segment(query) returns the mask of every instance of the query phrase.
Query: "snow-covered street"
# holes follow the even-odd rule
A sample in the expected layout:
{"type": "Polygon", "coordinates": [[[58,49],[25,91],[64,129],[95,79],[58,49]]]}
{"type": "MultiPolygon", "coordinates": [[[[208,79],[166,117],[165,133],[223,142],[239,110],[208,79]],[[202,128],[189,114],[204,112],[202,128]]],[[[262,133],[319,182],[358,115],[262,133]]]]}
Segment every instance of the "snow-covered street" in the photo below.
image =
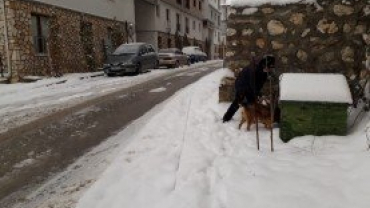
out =
{"type": "Polygon", "coordinates": [[[205,63],[198,63],[193,65],[175,69],[163,69],[153,70],[149,73],[143,74],[139,76],[112,77],[100,76],[102,72],[93,73],[69,74],[59,78],[50,78],[38,81],[34,83],[21,83],[13,85],[8,85],[4,84],[0,85],[0,133],[4,132],[15,127],[25,124],[54,112],[71,107],[83,102],[135,85],[151,80],[170,73],[186,72],[188,70],[195,67],[199,67],[220,63],[220,61],[210,61],[205,63]]]}
{"type": "Polygon", "coordinates": [[[218,90],[220,79],[230,72],[225,69],[220,69],[179,92],[167,101],[155,108],[122,131],[93,150],[74,164],[65,172],[54,178],[16,207],[21,208],[35,207],[42,208],[52,207],[57,208],[81,208],[156,207],[161,208],[184,207],[214,208],[237,207],[280,207],[284,208],[297,207],[346,207],[366,208],[370,206],[368,198],[370,179],[370,168],[368,164],[370,153],[368,149],[369,141],[366,134],[370,119],[370,115],[366,114],[355,128],[351,130],[348,136],[324,136],[320,137],[308,136],[297,138],[285,144],[278,137],[279,129],[274,129],[275,153],[270,152],[270,135],[268,129],[260,128],[261,152],[256,150],[254,126],[250,132],[237,129],[240,118],[238,113],[231,122],[225,124],[221,122],[221,117],[228,107],[228,103],[218,103],[218,90]]]}

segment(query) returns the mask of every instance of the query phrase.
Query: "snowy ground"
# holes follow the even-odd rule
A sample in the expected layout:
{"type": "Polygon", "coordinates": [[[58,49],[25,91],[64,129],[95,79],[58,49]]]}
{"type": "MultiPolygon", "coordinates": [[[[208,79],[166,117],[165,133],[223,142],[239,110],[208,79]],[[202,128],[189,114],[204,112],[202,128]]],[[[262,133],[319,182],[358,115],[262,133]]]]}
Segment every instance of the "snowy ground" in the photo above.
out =
{"type": "MultiPolygon", "coordinates": [[[[261,129],[262,151],[256,152],[255,132],[238,131],[236,127],[240,118],[237,116],[233,122],[223,124],[220,120],[228,105],[217,103],[219,81],[227,72],[221,69],[179,93],[166,103],[161,111],[151,118],[139,133],[135,135],[132,143],[121,150],[114,161],[107,170],[78,203],[78,208],[158,207],[163,208],[182,207],[217,208],[230,207],[234,208],[243,207],[359,207],[370,207],[369,193],[370,173],[368,145],[364,130],[369,118],[368,114],[357,130],[346,137],[331,136],[323,137],[309,136],[298,138],[287,144],[275,139],[276,152],[269,153],[269,130],[261,129]]],[[[274,133],[276,139],[279,130],[275,128],[274,133]]]]}
{"type": "Polygon", "coordinates": [[[93,150],[66,171],[28,197],[25,202],[16,208],[34,207],[36,203],[38,208],[72,208],[119,208],[126,207],[145,208],[149,207],[168,208],[196,208],[237,208],[242,207],[297,208],[325,207],[346,208],[350,207],[363,208],[370,207],[369,195],[370,191],[369,141],[366,136],[367,127],[370,123],[370,114],[365,114],[347,137],[331,136],[318,137],[308,136],[297,138],[286,144],[278,139],[279,130],[274,128],[275,146],[275,153],[270,153],[270,135],[267,129],[260,128],[261,151],[256,151],[255,131],[248,132],[236,129],[241,116],[237,114],[231,122],[224,124],[220,121],[229,104],[218,102],[218,88],[220,80],[229,71],[221,69],[180,91],[164,103],[156,107],[142,118],[138,120],[117,135],[93,150]]]}
{"type": "Polygon", "coordinates": [[[94,98],[153,79],[162,76],[166,74],[189,70],[189,68],[200,67],[217,63],[223,63],[220,61],[209,61],[205,63],[199,63],[188,66],[175,69],[163,69],[153,70],[149,73],[143,74],[136,76],[112,77],[98,76],[101,72],[97,73],[69,74],[59,78],[50,78],[41,80],[34,83],[22,83],[9,85],[7,84],[0,84],[0,133],[5,132],[12,128],[22,125],[41,117],[59,110],[70,107],[94,98]]]}
{"type": "MultiPolygon", "coordinates": [[[[182,207],[213,208],[264,207],[283,208],[328,207],[345,208],[349,207],[364,208],[370,207],[369,195],[370,191],[369,141],[366,136],[366,130],[370,123],[370,114],[365,114],[347,137],[331,136],[320,137],[308,136],[297,138],[286,144],[278,139],[279,130],[274,128],[275,144],[275,153],[270,153],[270,135],[268,130],[260,128],[261,152],[256,151],[254,127],[251,132],[236,129],[240,118],[239,112],[230,123],[223,124],[220,120],[227,107],[228,103],[218,103],[218,89],[221,78],[230,72],[225,69],[221,69],[179,92],[163,104],[157,106],[147,114],[130,125],[124,130],[91,151],[62,173],[45,184],[14,208],[106,208],[130,207],[141,208],[153,207],[164,208],[182,207]]],[[[159,76],[167,71],[159,71],[143,76],[159,76]]],[[[165,89],[153,89],[154,93],[165,89]]],[[[67,79],[69,83],[75,79],[67,79]]]]}

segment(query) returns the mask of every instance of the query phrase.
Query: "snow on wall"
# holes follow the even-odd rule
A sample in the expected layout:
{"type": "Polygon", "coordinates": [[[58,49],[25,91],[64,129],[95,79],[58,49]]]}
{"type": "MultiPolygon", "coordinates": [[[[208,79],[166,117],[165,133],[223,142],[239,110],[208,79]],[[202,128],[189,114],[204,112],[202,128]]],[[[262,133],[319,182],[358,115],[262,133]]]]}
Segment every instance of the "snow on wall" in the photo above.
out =
{"type": "Polygon", "coordinates": [[[281,75],[280,88],[280,101],[311,101],[324,102],[341,103],[345,103],[352,104],[352,99],[351,94],[345,76],[339,74],[301,73],[285,73],[281,75]]]}

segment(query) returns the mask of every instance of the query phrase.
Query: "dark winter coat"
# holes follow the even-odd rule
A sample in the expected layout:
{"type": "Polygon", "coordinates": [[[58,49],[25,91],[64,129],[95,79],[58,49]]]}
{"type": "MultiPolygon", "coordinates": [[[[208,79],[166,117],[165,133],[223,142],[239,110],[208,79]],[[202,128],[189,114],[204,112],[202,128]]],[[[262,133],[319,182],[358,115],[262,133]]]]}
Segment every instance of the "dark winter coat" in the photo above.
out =
{"type": "Polygon", "coordinates": [[[263,71],[263,66],[259,65],[255,67],[255,70],[251,67],[245,67],[239,74],[235,82],[236,97],[237,95],[242,101],[245,97],[246,99],[249,104],[255,101],[256,97],[257,96],[261,94],[261,90],[263,86],[267,79],[267,73],[263,71]]]}

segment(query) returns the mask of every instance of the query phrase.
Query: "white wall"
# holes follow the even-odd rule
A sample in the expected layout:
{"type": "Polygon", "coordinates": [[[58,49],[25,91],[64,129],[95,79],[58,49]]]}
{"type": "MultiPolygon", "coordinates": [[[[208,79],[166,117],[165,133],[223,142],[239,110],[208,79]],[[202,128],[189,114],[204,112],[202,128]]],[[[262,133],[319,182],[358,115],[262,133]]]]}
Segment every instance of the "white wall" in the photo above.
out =
{"type": "Polygon", "coordinates": [[[135,22],[135,17],[134,0],[33,0],[40,2],[61,7],[73,10],[90,14],[107,18],[113,19],[115,18],[120,21],[124,21],[135,22]]]}
{"type": "Polygon", "coordinates": [[[139,32],[146,32],[150,31],[155,32],[156,27],[155,22],[155,6],[144,1],[139,1],[137,0],[136,4],[135,9],[137,15],[136,16],[135,23],[136,21],[136,31],[139,32]]]}
{"type": "MultiPolygon", "coordinates": [[[[219,0],[208,0],[208,3],[214,7],[214,8],[218,9],[219,4],[219,0]]],[[[220,3],[222,2],[221,0],[220,3]]]]}
{"type": "Polygon", "coordinates": [[[161,1],[159,7],[160,13],[159,17],[155,15],[157,30],[158,30],[162,32],[167,32],[166,28],[169,26],[167,26],[166,13],[166,9],[169,9],[170,13],[170,20],[171,34],[174,35],[176,31],[176,26],[177,22],[176,17],[176,13],[180,14],[180,18],[181,30],[180,35],[183,36],[185,32],[185,17],[187,17],[189,21],[189,31],[188,38],[194,38],[198,40],[202,40],[203,38],[203,34],[202,36],[203,31],[202,20],[195,17],[182,12],[179,10],[161,1]],[[193,21],[195,21],[195,31],[193,28],[193,21]],[[201,25],[200,31],[199,29],[199,25],[201,25]]]}

